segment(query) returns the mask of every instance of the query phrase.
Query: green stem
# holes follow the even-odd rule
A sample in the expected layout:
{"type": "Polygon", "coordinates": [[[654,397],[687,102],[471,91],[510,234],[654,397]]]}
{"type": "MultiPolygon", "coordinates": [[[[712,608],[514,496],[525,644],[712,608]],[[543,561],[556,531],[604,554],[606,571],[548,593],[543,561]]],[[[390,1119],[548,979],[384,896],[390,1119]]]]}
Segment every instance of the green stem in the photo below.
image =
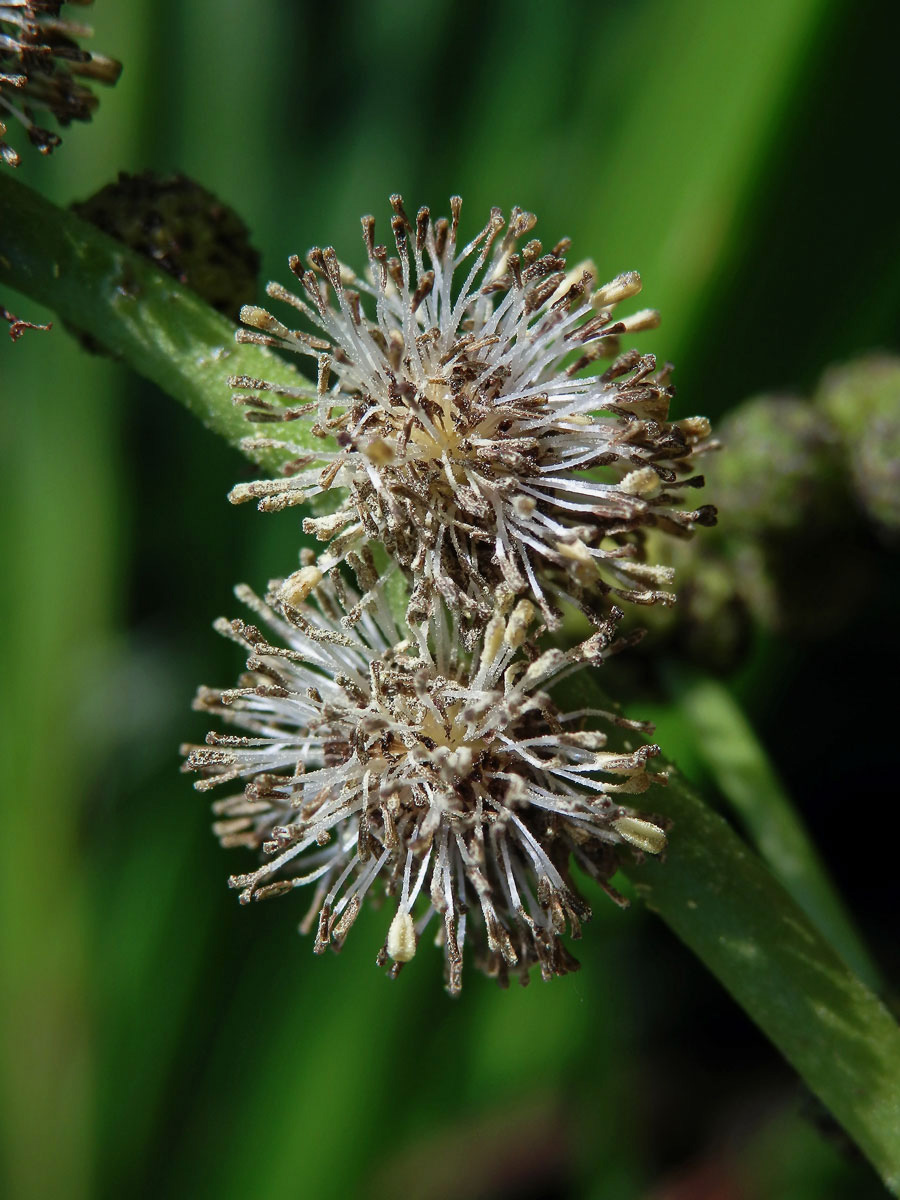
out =
{"type": "MultiPolygon", "coordinates": [[[[730,803],[759,852],[779,880],[855,972],[874,990],[882,986],[880,973],[863,942],[808,833],[748,721],[727,688],[715,680],[672,668],[667,673],[668,692],[676,714],[682,714],[691,733],[692,748],[724,798],[730,803]]],[[[663,719],[662,742],[666,744],[663,719]]]]}
{"type": "Polygon", "coordinates": [[[696,797],[676,776],[662,795],[654,798],[654,808],[673,819],[665,861],[649,860],[625,869],[643,900],[706,965],[782,1053],[860,1147],[894,1195],[900,1195],[900,1030],[887,1009],[849,968],[757,856],[741,840],[727,822],[696,797]]]}
{"type": "Polygon", "coordinates": [[[227,380],[230,375],[264,376],[267,380],[290,387],[311,386],[291,365],[263,346],[235,344],[235,326],[196,295],[142,257],[14,179],[7,172],[0,174],[0,281],[53,309],[68,324],[91,335],[107,350],[181,402],[208,427],[273,474],[291,454],[276,450],[248,449],[241,444],[255,432],[283,434],[295,443],[315,450],[323,444],[310,434],[307,423],[255,426],[246,422],[243,408],[235,407],[227,380]]]}

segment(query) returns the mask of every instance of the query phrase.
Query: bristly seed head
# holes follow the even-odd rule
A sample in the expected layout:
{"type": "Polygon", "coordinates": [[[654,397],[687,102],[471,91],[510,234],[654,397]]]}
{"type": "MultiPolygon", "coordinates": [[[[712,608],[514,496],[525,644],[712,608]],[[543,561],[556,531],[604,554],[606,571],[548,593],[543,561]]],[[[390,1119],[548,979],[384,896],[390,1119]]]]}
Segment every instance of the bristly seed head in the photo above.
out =
{"type": "Polygon", "coordinates": [[[537,612],[529,602],[504,595],[471,653],[459,650],[458,619],[444,608],[400,637],[370,560],[356,561],[362,597],[335,571],[295,606],[279,600],[277,585],[265,603],[243,587],[236,594],[255,611],[268,632],[239,620],[218,622],[218,630],[248,650],[247,672],[234,690],[200,689],[195,707],[215,713],[239,732],[232,735],[208,734],[206,746],[188,746],[185,769],[201,773],[200,790],[243,779],[243,790],[216,803],[216,832],[224,845],[262,849],[266,860],[257,869],[230,879],[244,903],[312,884],[315,892],[301,930],[316,928],[315,951],[341,946],[370,888],[390,897],[391,918],[377,962],[393,961],[393,976],[414,956],[423,933],[434,921],[451,993],[460,990],[464,945],[473,946],[476,964],[504,984],[514,967],[525,983],[535,963],[546,980],[578,966],[560,936],[577,937],[590,910],[575,888],[569,871],[575,862],[621,902],[609,884],[622,845],[655,854],[665,847],[661,824],[618,803],[665,779],[648,768],[656,746],[612,750],[603,732],[581,728],[597,719],[644,733],[649,727],[592,709],[563,713],[546,691],[572,672],[616,652],[616,610],[585,643],[568,651],[535,649],[537,612]]]}
{"type": "MultiPolygon", "coordinates": [[[[82,49],[76,39],[90,37],[93,31],[87,26],[60,17],[63,0],[0,0],[0,160],[13,167],[20,165],[20,156],[3,138],[10,115],[20,123],[32,144],[43,154],[48,154],[62,141],[57,134],[35,123],[35,112],[49,112],[63,128],[74,121],[90,121],[98,101],[84,80],[115,84],[121,71],[121,64],[112,59],[82,49]]],[[[80,5],[90,4],[93,0],[74,0],[80,5]]]]}
{"type": "Polygon", "coordinates": [[[514,208],[507,222],[497,208],[479,235],[460,248],[458,235],[461,200],[451,198],[451,219],[434,220],[424,207],[412,221],[395,195],[391,225],[396,254],[376,242],[374,218],[362,218],[368,266],[364,279],[339,261],[333,248],[310,250],[306,264],[291,258],[298,294],[270,283],[269,295],[299,311],[308,329],[291,329],[261,307],[245,307],[239,340],[290,349],[318,360],[316,394],[245,377],[233,379],[250,420],[274,423],[316,416],[315,433],[338,444],[312,455],[303,446],[269,437],[294,457],[283,478],[238,485],[230,495],[235,502],[254,498],[265,512],[307,502],[336,485],[348,491],[337,513],[305,519],[303,528],[329,544],[318,565],[325,572],[366,542],[381,542],[412,583],[409,619],[415,624],[435,614],[443,601],[457,617],[469,645],[490,616],[498,589],[532,596],[551,629],[559,623],[559,601],[572,601],[599,625],[613,597],[644,603],[670,600],[668,570],[641,562],[643,531],[652,526],[681,536],[715,519],[713,508],[681,509],[681,488],[703,484],[693,472],[693,456],[708,445],[709,425],[703,417],[669,422],[669,369],[658,370],[653,355],[619,351],[620,337],[656,326],[657,314],[647,309],[618,320],[612,310],[641,290],[638,273],[629,272],[598,288],[591,263],[568,269],[566,240],[545,252],[539,240],[525,240],[535,227],[535,216],[514,208]],[[594,364],[613,358],[601,374],[594,364]]]}

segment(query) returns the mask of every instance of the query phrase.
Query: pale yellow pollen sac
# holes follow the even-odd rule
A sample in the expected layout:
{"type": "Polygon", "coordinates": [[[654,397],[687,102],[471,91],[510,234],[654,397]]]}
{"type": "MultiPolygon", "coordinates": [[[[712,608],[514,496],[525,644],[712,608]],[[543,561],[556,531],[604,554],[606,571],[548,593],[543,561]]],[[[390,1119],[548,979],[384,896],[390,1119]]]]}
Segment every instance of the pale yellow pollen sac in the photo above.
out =
{"type": "Polygon", "coordinates": [[[270,313],[258,306],[244,305],[239,313],[242,323],[267,333],[282,337],[290,337],[290,331],[270,313]]]}
{"type": "Polygon", "coordinates": [[[537,502],[535,498],[529,496],[517,495],[512,499],[512,506],[517,515],[524,517],[532,515],[537,507],[537,502]]]}
{"type": "Polygon", "coordinates": [[[630,271],[620,275],[594,292],[592,296],[592,302],[595,307],[605,307],[614,305],[640,292],[642,287],[641,277],[637,271],[630,271]]]}
{"type": "Polygon", "coordinates": [[[495,614],[491,619],[485,632],[484,641],[480,662],[481,667],[485,668],[495,659],[504,639],[505,633],[505,624],[500,614],[495,614]]]}
{"type": "Polygon", "coordinates": [[[520,681],[522,688],[526,689],[539,679],[543,680],[562,668],[566,658],[565,653],[557,647],[553,647],[542,654],[528,667],[520,681]]]}
{"type": "Polygon", "coordinates": [[[711,425],[708,418],[700,416],[685,418],[675,422],[676,427],[680,429],[686,436],[692,439],[703,440],[709,437],[711,433],[711,425]]]}
{"type": "Polygon", "coordinates": [[[573,562],[575,577],[585,586],[592,581],[595,569],[594,561],[585,543],[577,538],[569,542],[557,542],[555,547],[561,556],[573,562]]]}
{"type": "Polygon", "coordinates": [[[409,962],[415,955],[417,946],[415,928],[411,913],[398,910],[390,925],[387,940],[387,953],[395,962],[402,963],[409,962]]]}
{"type": "Polygon", "coordinates": [[[363,454],[377,467],[389,466],[395,459],[394,449],[382,438],[375,438],[363,447],[363,454]]]}
{"type": "Polygon", "coordinates": [[[613,826],[622,838],[642,851],[653,854],[658,854],[663,851],[667,843],[666,835],[663,830],[649,821],[631,816],[623,816],[613,822],[613,826]]]}
{"type": "Polygon", "coordinates": [[[323,572],[313,565],[308,565],[300,568],[285,579],[279,589],[279,598],[293,607],[297,607],[304,602],[313,590],[323,580],[323,572]]]}
{"type": "Polygon", "coordinates": [[[660,322],[660,315],[658,311],[650,309],[644,309],[621,319],[621,323],[624,327],[623,332],[634,333],[658,327],[660,322]]]}
{"type": "Polygon", "coordinates": [[[352,519],[352,515],[343,510],[339,510],[335,513],[315,518],[305,518],[302,525],[304,533],[313,534],[319,541],[329,541],[339,533],[352,519]]]}
{"type": "Polygon", "coordinates": [[[570,542],[556,542],[556,548],[561,555],[569,559],[589,565],[593,560],[587,547],[581,539],[575,539],[570,542]]]}
{"type": "Polygon", "coordinates": [[[257,490],[253,484],[244,483],[235,485],[228,494],[228,501],[233,504],[239,504],[245,502],[250,499],[256,498],[258,493],[257,490]]]}
{"type": "Polygon", "coordinates": [[[631,471],[623,477],[618,486],[620,490],[628,494],[645,498],[649,498],[658,493],[660,489],[660,480],[657,472],[650,467],[645,467],[631,471]]]}
{"type": "Polygon", "coordinates": [[[659,564],[631,563],[627,567],[627,573],[631,578],[659,586],[671,585],[675,578],[675,568],[659,564]]]}
{"type": "Polygon", "coordinates": [[[567,294],[574,285],[580,284],[586,272],[590,277],[590,286],[595,285],[598,277],[598,270],[593,260],[587,259],[580,262],[567,272],[563,280],[547,302],[550,306],[567,294]]]}
{"type": "Polygon", "coordinates": [[[593,559],[590,555],[588,548],[580,538],[576,538],[571,541],[557,541],[557,549],[564,558],[569,558],[574,559],[576,563],[582,563],[586,564],[593,563],[593,559]]]}
{"type": "Polygon", "coordinates": [[[537,616],[536,608],[527,600],[523,599],[517,604],[509,618],[504,637],[506,644],[516,650],[525,642],[529,628],[537,616]]]}

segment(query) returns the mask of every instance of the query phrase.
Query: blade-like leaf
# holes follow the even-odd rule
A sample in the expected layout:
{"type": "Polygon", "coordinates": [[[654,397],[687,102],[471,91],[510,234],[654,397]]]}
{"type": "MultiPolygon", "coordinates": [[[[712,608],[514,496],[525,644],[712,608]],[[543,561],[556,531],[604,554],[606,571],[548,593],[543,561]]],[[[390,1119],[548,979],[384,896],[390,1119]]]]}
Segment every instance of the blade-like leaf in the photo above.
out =
{"type": "Polygon", "coordinates": [[[663,799],[653,803],[673,821],[666,861],[649,861],[626,869],[640,896],[701,959],[778,1048],[866,1154],[892,1192],[900,1195],[900,1028],[885,1007],[852,972],[760,860],[723,819],[702,802],[675,775],[663,799]]]}

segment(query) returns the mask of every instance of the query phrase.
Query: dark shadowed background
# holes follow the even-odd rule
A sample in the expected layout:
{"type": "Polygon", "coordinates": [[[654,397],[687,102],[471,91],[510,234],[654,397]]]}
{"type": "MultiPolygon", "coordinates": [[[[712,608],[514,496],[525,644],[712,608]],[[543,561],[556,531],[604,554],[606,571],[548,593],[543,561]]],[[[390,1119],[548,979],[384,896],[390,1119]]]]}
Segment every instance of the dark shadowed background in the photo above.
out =
{"type": "MultiPolygon", "coordinates": [[[[169,399],[119,365],[84,353],[63,327],[0,346],[3,405],[4,781],[8,785],[0,850],[1,1147],[12,1196],[497,1198],[590,1197],[599,1200],[834,1200],[883,1194],[770,1045],[666,928],[636,906],[622,915],[594,890],[579,975],[504,993],[470,970],[459,1001],[443,994],[439,952],[426,946],[395,984],[374,966],[384,915],[364,914],[341,955],[316,959],[296,930],[300,901],[240,909],[224,878],[247,865],[240,851],[225,855],[209,833],[208,804],[178,772],[178,743],[206,732],[189,703],[197,683],[225,684],[237,676],[240,656],[209,629],[214,616],[237,612],[230,587],[242,579],[257,587],[296,566],[298,518],[229,507],[225,493],[253,469],[169,399]]],[[[360,264],[359,215],[372,211],[385,231],[391,191],[441,212],[459,191],[468,232],[479,230],[491,205],[531,208],[546,243],[571,235],[574,260],[593,256],[602,278],[637,268],[663,326],[640,343],[676,363],[676,415],[722,415],[759,390],[809,395],[825,366],[872,347],[896,349],[900,307],[900,209],[896,202],[896,43],[887,25],[894,5],[832,0],[640,0],[576,3],[368,0],[321,4],[253,0],[96,0],[96,46],[126,64],[92,126],[70,129],[52,160],[26,154],[18,177],[61,202],[84,198],[124,169],[185,170],[241,212],[263,257],[262,280],[287,277],[286,256],[319,243],[360,264]]],[[[827,641],[765,638],[732,681],[887,973],[897,977],[892,850],[878,814],[893,758],[880,683],[896,678],[897,569],[884,566],[861,617],[827,641]]],[[[851,566],[837,536],[831,562],[836,585],[851,566]]],[[[21,316],[39,317],[37,305],[15,297],[21,316]]]]}

